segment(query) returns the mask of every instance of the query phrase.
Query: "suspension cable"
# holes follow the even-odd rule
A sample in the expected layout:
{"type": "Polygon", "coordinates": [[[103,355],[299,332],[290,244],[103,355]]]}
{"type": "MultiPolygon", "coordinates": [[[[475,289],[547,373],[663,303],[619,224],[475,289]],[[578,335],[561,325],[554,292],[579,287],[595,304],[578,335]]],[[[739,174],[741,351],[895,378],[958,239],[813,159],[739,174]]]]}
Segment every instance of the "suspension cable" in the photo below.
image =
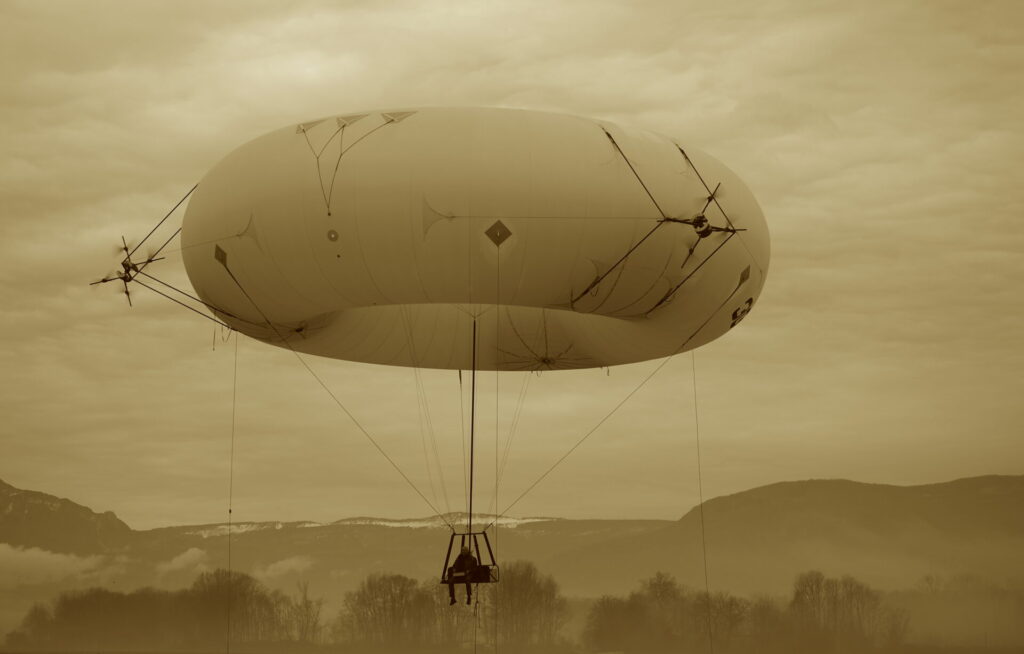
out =
{"type": "Polygon", "coordinates": [[[440,503],[434,481],[433,466],[437,467],[437,475],[444,503],[446,514],[451,514],[451,509],[443,469],[437,443],[436,433],[430,413],[429,402],[418,361],[418,355],[416,351],[412,326],[412,318],[407,307],[401,306],[399,310],[413,364],[413,375],[416,388],[421,441],[430,489],[435,502],[440,503]],[[428,436],[433,454],[433,462],[431,460],[427,445],[428,436]]]}
{"type": "Polygon", "coordinates": [[[473,509],[474,479],[475,435],[476,389],[477,349],[477,321],[474,317],[472,328],[472,348],[471,397],[470,437],[469,492],[468,532],[472,533],[473,509]]]}
{"type": "Polygon", "coordinates": [[[387,453],[377,441],[354,415],[349,410],[313,369],[267,316],[243,286],[227,265],[225,260],[223,265],[228,274],[239,289],[278,337],[294,355],[337,405],[403,479],[430,508],[451,530],[455,531],[454,527],[449,521],[436,507],[387,453]]]}
{"type": "Polygon", "coordinates": [[[492,524],[502,517],[539,484],[559,465],[573,453],[615,413],[645,385],[663,368],[675,357],[673,355],[661,361],[635,388],[634,388],[610,411],[603,417],[571,447],[531,484],[511,503],[494,518],[492,524]]]}
{"type": "Polygon", "coordinates": [[[468,487],[468,478],[467,461],[468,453],[466,447],[465,410],[464,404],[465,394],[463,386],[463,381],[462,370],[458,370],[460,410],[460,425],[461,433],[460,440],[462,448],[462,467],[464,487],[464,495],[467,503],[466,510],[468,516],[468,500],[469,496],[468,487]]]}

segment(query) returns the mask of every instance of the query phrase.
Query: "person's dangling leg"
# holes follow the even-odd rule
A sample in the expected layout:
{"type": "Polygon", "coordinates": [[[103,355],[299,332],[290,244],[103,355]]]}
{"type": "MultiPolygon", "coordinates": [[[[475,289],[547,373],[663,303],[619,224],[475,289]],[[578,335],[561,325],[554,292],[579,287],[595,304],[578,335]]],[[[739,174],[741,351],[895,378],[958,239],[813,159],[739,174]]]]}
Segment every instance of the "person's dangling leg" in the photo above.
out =
{"type": "Polygon", "coordinates": [[[450,601],[450,605],[454,605],[456,602],[454,587],[454,583],[452,579],[452,572],[449,568],[448,579],[448,585],[450,601]]]}

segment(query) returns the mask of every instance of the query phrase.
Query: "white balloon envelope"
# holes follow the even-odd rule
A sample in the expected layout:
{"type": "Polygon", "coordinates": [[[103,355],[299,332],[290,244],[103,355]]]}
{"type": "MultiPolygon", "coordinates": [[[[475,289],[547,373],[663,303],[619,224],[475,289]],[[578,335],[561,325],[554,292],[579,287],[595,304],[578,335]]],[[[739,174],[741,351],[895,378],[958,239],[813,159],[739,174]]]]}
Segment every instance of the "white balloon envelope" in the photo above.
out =
{"type": "Polygon", "coordinates": [[[202,178],[188,206],[181,233],[186,270],[197,293],[230,326],[254,338],[307,353],[362,362],[432,368],[469,369],[473,364],[472,332],[477,331],[476,369],[521,370],[601,367],[653,359],[696,348],[731,330],[755,304],[764,283],[769,261],[769,239],[764,217],[752,194],[734,173],[710,156],[659,135],[571,115],[491,108],[424,108],[337,116],[277,130],[239,147],[202,178]]]}

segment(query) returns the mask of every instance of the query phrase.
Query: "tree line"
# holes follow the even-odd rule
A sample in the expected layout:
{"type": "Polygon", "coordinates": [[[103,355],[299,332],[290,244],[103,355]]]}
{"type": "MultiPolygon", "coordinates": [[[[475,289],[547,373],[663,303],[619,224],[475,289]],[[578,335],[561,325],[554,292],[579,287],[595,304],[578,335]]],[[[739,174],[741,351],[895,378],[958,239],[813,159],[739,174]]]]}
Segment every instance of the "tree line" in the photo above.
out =
{"type": "Polygon", "coordinates": [[[501,583],[478,587],[472,607],[449,607],[446,589],[435,580],[420,582],[400,574],[372,574],[346,595],[341,610],[329,621],[323,614],[323,599],[310,597],[308,583],[301,583],[295,596],[271,589],[247,574],[222,570],[200,574],[191,587],[177,592],[144,588],[127,594],[100,588],[62,593],[54,602],[33,605],[17,629],[6,636],[7,648],[19,651],[218,651],[226,648],[250,650],[274,643],[275,649],[330,648],[348,651],[411,650],[437,650],[500,643],[538,650],[565,643],[558,634],[568,616],[567,604],[553,578],[541,574],[532,563],[519,561],[503,566],[501,583]]]}
{"type": "Polygon", "coordinates": [[[222,649],[229,638],[235,642],[316,642],[319,638],[322,600],[309,597],[308,583],[301,583],[295,596],[270,590],[251,576],[242,573],[217,570],[200,574],[190,588],[178,591],[168,591],[146,588],[127,593],[98,588],[63,593],[50,604],[34,604],[17,629],[6,636],[7,648],[18,650],[78,651],[141,651],[145,650],[208,651],[222,649]]]}
{"type": "Polygon", "coordinates": [[[972,589],[1010,608],[1000,645],[1018,641],[1013,613],[1024,606],[1024,594],[1010,588],[997,595],[977,584],[929,582],[919,590],[884,595],[850,576],[830,578],[815,570],[798,575],[787,597],[738,597],[725,592],[706,593],[685,587],[663,572],[641,582],[636,590],[624,596],[605,596],[593,601],[578,613],[582,626],[574,639],[564,633],[571,611],[553,576],[543,574],[530,562],[518,561],[503,565],[501,583],[477,586],[472,607],[448,605],[447,589],[435,579],[420,581],[398,574],[371,574],[346,595],[338,612],[325,616],[323,599],[311,597],[308,583],[300,583],[291,596],[269,588],[249,575],[221,570],[200,574],[190,588],[177,591],[145,589],[124,593],[97,588],[63,593],[51,602],[33,605],[18,628],[7,636],[7,648],[19,651],[218,651],[227,647],[237,651],[323,650],[349,652],[446,651],[501,647],[519,652],[578,651],[647,654],[701,652],[770,654],[786,652],[845,653],[897,651],[907,638],[910,611],[926,600],[941,621],[955,623],[953,597],[972,589]]]}
{"type": "Polygon", "coordinates": [[[895,648],[903,643],[908,623],[906,613],[883,603],[881,594],[851,577],[828,578],[819,572],[808,572],[797,576],[789,602],[769,597],[741,598],[725,592],[709,593],[690,590],[676,582],[671,576],[661,573],[642,582],[639,589],[624,597],[602,596],[590,609],[583,635],[583,644],[592,651],[615,651],[628,653],[695,652],[749,652],[753,653],[814,652],[867,652],[895,648]]]}

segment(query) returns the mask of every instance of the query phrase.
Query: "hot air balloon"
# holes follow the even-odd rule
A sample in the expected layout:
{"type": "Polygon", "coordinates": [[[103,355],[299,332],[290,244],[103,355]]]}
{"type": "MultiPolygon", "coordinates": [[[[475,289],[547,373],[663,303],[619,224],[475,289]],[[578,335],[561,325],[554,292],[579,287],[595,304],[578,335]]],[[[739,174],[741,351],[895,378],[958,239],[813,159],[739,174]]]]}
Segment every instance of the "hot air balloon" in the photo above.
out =
{"type": "Polygon", "coordinates": [[[752,194],[736,175],[712,157],[659,135],[569,115],[493,108],[426,108],[336,116],[279,129],[243,145],[217,164],[200,182],[184,217],[181,235],[186,271],[199,297],[233,328],[262,341],[325,357],[380,364],[469,370],[474,351],[478,370],[550,370],[610,366],[664,357],[701,346],[728,331],[751,310],[763,286],[770,253],[765,220],[752,194]],[[468,346],[475,323],[477,348],[468,346]]]}
{"type": "MultiPolygon", "coordinates": [[[[769,265],[769,237],[763,214],[745,183],[715,158],[662,135],[571,115],[493,108],[415,108],[345,114],[285,127],[243,144],[212,168],[193,191],[180,232],[185,269],[200,301],[224,324],[257,340],[303,353],[372,364],[472,371],[476,371],[535,371],[605,367],[666,357],[704,345],[735,327],[758,301],[769,265]]],[[[473,457],[469,455],[469,525],[464,533],[452,532],[441,583],[452,582],[448,565],[454,545],[475,547],[479,568],[469,576],[475,584],[497,581],[497,565],[485,530],[472,531],[473,457]]],[[[136,263],[125,241],[124,273],[100,281],[138,282],[161,250],[136,263]]]]}

